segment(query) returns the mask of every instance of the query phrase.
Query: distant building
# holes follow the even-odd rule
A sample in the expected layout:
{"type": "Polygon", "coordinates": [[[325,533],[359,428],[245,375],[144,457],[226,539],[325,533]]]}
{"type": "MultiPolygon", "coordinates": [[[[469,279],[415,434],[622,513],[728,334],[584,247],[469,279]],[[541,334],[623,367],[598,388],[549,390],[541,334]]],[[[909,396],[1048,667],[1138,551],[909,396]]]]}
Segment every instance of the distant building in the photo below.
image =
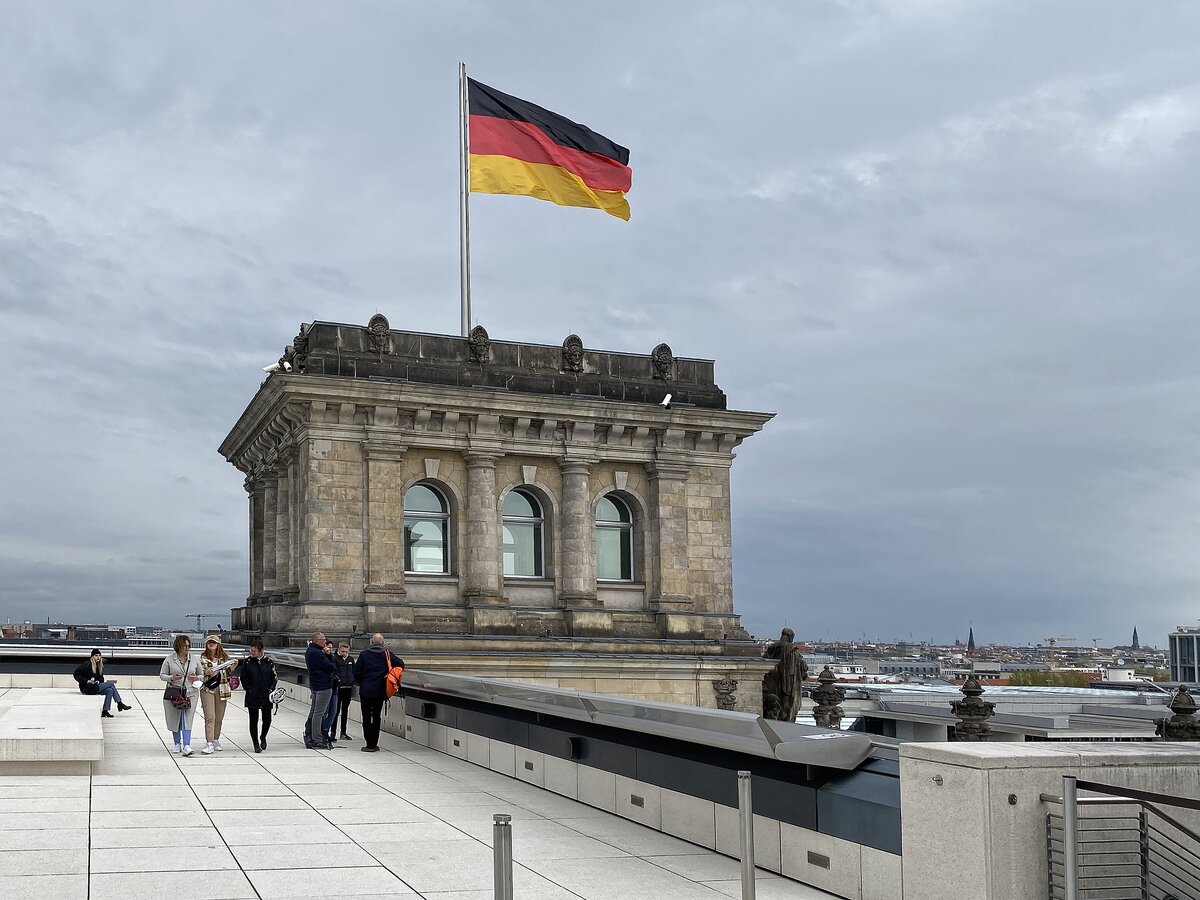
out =
{"type": "Polygon", "coordinates": [[[1200,627],[1190,626],[1180,626],[1168,636],[1168,644],[1170,675],[1172,681],[1194,684],[1200,681],[1200,627]]]}

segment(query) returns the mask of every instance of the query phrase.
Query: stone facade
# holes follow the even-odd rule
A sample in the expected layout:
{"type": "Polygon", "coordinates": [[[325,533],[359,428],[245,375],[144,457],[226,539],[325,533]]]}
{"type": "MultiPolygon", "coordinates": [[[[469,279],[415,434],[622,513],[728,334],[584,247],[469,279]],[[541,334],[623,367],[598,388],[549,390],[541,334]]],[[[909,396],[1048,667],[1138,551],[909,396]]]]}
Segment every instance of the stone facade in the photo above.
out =
{"type": "Polygon", "coordinates": [[[709,361],[677,358],[662,344],[650,355],[620,354],[556,347],[493,341],[478,327],[470,339],[392,331],[378,315],[369,328],[325,323],[306,325],[280,361],[288,369],[269,376],[220,447],[223,456],[244,473],[249,502],[251,556],[249,597],[233,616],[233,630],[286,636],[314,629],[412,634],[499,635],[670,640],[747,639],[733,606],[729,476],[735,448],[772,416],[727,410],[709,361]],[[448,504],[449,553],[445,573],[405,571],[404,497],[417,483],[432,486],[448,504]],[[504,576],[502,512],[506,496],[519,487],[541,507],[541,573],[535,577],[504,576]],[[632,578],[597,580],[597,506],[607,494],[617,498],[631,512],[632,578]]]}

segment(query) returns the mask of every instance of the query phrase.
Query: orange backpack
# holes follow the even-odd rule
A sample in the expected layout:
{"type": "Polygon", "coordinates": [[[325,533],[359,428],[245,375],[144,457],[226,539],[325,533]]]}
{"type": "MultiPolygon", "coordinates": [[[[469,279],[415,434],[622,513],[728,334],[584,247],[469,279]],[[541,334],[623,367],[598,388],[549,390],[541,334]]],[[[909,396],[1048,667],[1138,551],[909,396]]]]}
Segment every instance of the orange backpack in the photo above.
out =
{"type": "Polygon", "coordinates": [[[384,678],[385,697],[390,700],[398,691],[400,687],[404,670],[403,665],[399,663],[394,664],[390,652],[385,650],[385,655],[387,663],[387,671],[384,678]]]}

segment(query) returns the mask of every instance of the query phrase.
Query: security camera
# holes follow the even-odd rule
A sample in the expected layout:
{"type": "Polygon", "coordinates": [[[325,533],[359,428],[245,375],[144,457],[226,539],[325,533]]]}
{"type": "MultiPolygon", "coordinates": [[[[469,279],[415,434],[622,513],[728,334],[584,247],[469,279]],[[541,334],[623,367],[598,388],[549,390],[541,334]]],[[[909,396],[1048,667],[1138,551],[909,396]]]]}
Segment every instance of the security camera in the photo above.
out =
{"type": "Polygon", "coordinates": [[[283,371],[288,372],[292,371],[293,366],[289,361],[285,360],[282,363],[283,371]]]}
{"type": "Polygon", "coordinates": [[[660,404],[664,409],[670,409],[671,407],[672,393],[667,393],[663,399],[660,404]]]}
{"type": "Polygon", "coordinates": [[[283,369],[280,363],[276,362],[264,367],[262,367],[262,371],[268,374],[272,374],[279,371],[283,369]]]}

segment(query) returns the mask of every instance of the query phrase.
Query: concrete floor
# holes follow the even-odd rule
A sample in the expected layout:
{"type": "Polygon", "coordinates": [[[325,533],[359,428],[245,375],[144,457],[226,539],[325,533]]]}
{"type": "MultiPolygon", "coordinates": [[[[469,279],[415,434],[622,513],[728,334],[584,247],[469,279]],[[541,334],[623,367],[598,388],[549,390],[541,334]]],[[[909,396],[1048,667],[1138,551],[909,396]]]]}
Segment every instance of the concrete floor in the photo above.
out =
{"type": "MultiPolygon", "coordinates": [[[[202,756],[203,726],[197,711],[193,758],[182,758],[169,752],[159,691],[137,691],[125,697],[135,708],[104,721],[105,755],[88,776],[0,776],[0,896],[6,900],[99,900],[263,898],[282,900],[343,893],[451,900],[489,900],[493,897],[492,814],[512,815],[515,898],[519,900],[646,900],[740,898],[739,862],[522,782],[385,734],[378,754],[359,753],[360,739],[332,752],[307,751],[300,742],[303,713],[295,703],[280,709],[263,754],[250,752],[246,715],[237,694],[227,710],[223,752],[202,756]]],[[[755,883],[760,900],[826,900],[832,895],[761,870],[755,883]]]]}

